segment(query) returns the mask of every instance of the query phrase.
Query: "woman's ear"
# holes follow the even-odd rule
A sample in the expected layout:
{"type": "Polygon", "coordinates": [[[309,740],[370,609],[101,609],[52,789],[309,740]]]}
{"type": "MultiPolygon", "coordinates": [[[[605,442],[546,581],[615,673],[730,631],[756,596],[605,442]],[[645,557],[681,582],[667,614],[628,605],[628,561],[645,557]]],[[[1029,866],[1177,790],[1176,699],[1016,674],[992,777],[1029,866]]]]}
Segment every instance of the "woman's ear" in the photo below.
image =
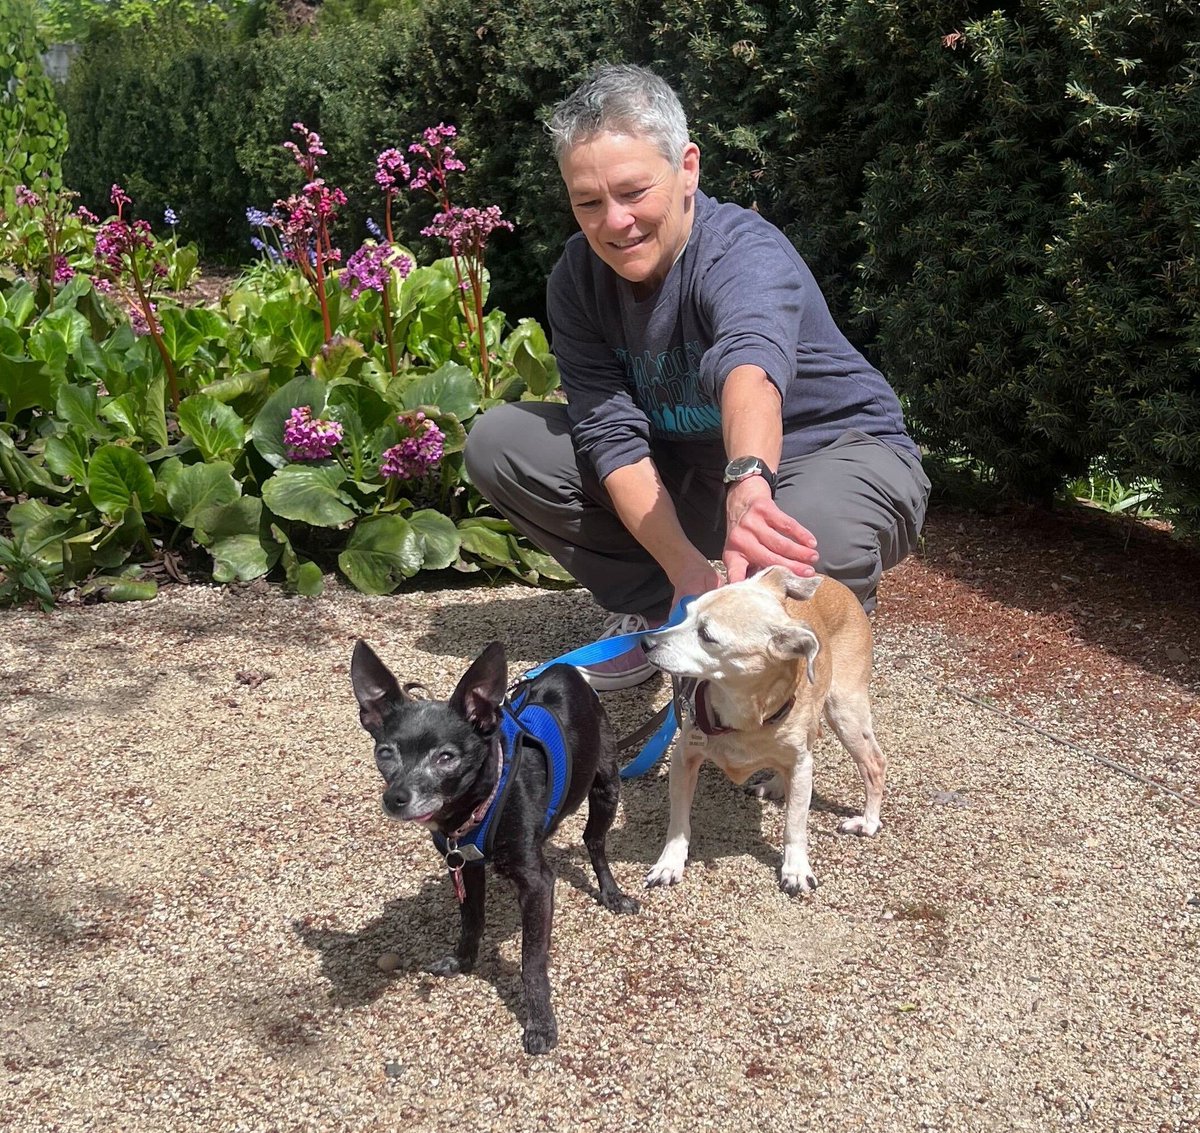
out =
{"type": "Polygon", "coordinates": [[[683,151],[681,169],[685,177],[685,193],[689,198],[695,195],[698,188],[700,165],[700,149],[694,142],[688,142],[683,151]]]}

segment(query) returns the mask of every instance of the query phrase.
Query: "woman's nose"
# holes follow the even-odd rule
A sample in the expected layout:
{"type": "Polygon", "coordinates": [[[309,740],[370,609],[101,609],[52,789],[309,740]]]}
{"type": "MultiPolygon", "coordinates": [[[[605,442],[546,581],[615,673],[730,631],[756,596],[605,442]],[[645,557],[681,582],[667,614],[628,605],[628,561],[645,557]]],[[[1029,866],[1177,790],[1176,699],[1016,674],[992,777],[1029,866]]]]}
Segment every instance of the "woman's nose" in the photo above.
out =
{"type": "Polygon", "coordinates": [[[608,204],[605,218],[607,226],[613,230],[622,230],[629,227],[633,220],[631,213],[627,206],[621,202],[614,200],[608,204]]]}

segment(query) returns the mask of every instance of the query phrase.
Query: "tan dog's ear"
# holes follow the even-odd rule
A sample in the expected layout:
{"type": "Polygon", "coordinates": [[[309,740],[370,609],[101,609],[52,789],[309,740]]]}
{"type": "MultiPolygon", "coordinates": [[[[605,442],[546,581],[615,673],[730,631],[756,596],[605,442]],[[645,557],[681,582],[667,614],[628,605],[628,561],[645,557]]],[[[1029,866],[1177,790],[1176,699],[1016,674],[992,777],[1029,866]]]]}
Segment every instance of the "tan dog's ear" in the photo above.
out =
{"type": "Polygon", "coordinates": [[[814,661],[820,650],[820,644],[816,635],[808,625],[803,623],[792,623],[776,629],[772,635],[771,648],[780,657],[791,659],[806,658],[807,677],[810,683],[815,683],[814,661]]]}
{"type": "Polygon", "coordinates": [[[802,577],[781,566],[772,566],[754,576],[781,598],[788,597],[798,600],[807,600],[813,597],[822,580],[822,576],[802,577]]]}

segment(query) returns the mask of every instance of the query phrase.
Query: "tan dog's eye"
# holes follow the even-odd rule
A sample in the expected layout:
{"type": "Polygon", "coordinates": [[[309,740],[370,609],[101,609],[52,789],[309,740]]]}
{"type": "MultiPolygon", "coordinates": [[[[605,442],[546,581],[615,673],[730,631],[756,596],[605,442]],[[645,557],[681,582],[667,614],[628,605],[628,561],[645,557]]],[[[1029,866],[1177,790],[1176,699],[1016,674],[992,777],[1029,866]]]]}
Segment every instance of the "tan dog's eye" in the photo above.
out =
{"type": "Polygon", "coordinates": [[[711,631],[706,623],[702,623],[698,627],[697,633],[700,640],[707,644],[716,644],[717,638],[711,631]]]}

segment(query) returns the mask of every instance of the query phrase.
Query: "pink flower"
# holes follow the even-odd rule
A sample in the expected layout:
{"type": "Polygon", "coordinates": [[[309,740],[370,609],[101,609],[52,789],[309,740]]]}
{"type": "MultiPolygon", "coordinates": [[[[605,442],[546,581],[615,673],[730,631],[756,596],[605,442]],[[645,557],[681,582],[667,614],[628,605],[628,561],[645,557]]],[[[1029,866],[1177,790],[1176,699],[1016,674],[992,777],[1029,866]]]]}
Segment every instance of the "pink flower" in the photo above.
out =
{"type": "Polygon", "coordinates": [[[24,184],[19,184],[15,190],[15,200],[17,205],[31,208],[35,208],[41,205],[41,199],[39,195],[24,184]]]}
{"type": "Polygon", "coordinates": [[[412,260],[388,246],[365,243],[350,256],[341,276],[342,284],[350,283],[351,297],[357,299],[365,289],[383,293],[389,282],[390,271],[394,271],[404,280],[413,268],[412,260]]]}
{"type": "Polygon", "coordinates": [[[123,206],[131,203],[131,199],[125,192],[122,187],[115,183],[111,186],[110,193],[110,202],[117,207],[119,216],[123,206]]]}
{"type": "Polygon", "coordinates": [[[288,459],[295,461],[313,461],[328,458],[343,438],[343,426],[337,421],[313,418],[311,407],[301,406],[292,410],[284,427],[283,439],[288,459]]]}
{"type": "Polygon", "coordinates": [[[398,421],[407,435],[383,453],[380,474],[384,479],[412,480],[429,472],[439,464],[444,454],[444,433],[421,411],[399,414],[398,421]]]}
{"type": "Polygon", "coordinates": [[[75,272],[64,255],[59,254],[54,257],[53,264],[52,282],[56,285],[67,282],[74,277],[75,272]]]}
{"type": "Polygon", "coordinates": [[[408,179],[408,187],[413,190],[427,190],[436,194],[439,189],[445,190],[447,172],[465,170],[465,166],[447,141],[456,137],[457,130],[453,127],[441,123],[427,128],[422,134],[423,141],[410,144],[408,152],[423,159],[408,179]]]}
{"type": "Polygon", "coordinates": [[[446,239],[454,255],[471,254],[482,255],[491,233],[497,229],[514,230],[512,223],[503,219],[499,206],[489,206],[485,208],[462,208],[455,206],[434,216],[431,225],[421,230],[421,234],[446,239]]]}
{"type": "Polygon", "coordinates": [[[119,277],[126,269],[129,260],[139,248],[153,249],[154,242],[149,224],[143,220],[135,221],[132,225],[118,217],[102,226],[97,233],[95,243],[95,252],[97,259],[102,261],[113,274],[119,277]]]}
{"type": "Polygon", "coordinates": [[[410,169],[401,152],[393,147],[380,153],[376,159],[377,169],[375,175],[375,182],[386,191],[392,190],[398,178],[406,180],[410,177],[410,169]]]}

